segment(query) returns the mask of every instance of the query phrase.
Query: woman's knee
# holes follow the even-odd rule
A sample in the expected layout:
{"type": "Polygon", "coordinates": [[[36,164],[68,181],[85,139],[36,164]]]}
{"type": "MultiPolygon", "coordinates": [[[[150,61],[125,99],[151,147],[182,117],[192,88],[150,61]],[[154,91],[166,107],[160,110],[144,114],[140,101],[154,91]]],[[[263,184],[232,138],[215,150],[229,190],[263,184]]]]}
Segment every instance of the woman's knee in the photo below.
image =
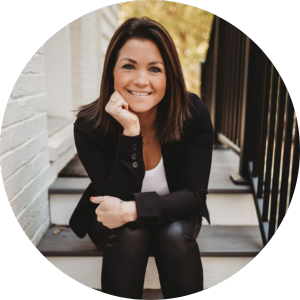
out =
{"type": "Polygon", "coordinates": [[[159,254],[180,258],[185,257],[189,252],[191,248],[198,247],[195,239],[193,235],[194,231],[190,224],[187,220],[176,221],[171,223],[164,226],[159,230],[156,233],[154,244],[154,251],[159,252],[159,254]]]}
{"type": "Polygon", "coordinates": [[[123,226],[112,231],[108,241],[107,245],[116,249],[129,256],[135,257],[139,255],[149,251],[149,237],[148,232],[144,229],[132,229],[128,226],[123,226]]]}

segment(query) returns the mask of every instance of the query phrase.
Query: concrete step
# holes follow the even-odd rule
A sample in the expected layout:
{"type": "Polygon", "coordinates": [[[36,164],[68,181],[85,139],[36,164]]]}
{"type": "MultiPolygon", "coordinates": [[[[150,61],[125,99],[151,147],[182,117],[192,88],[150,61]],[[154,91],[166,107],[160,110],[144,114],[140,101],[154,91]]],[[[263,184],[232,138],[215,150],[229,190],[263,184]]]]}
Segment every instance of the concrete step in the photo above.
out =
{"type": "MultiPolygon", "coordinates": [[[[164,299],[163,296],[161,289],[144,289],[143,292],[142,298],[140,299],[146,299],[150,300],[155,299],[164,299]]],[[[96,289],[99,291],[102,291],[98,289],[96,289]]]]}
{"type": "MultiPolygon", "coordinates": [[[[202,259],[204,274],[204,288],[209,288],[219,283],[228,278],[240,270],[256,256],[263,247],[258,226],[203,226],[197,239],[202,259]]],[[[46,233],[37,247],[40,252],[54,265],[63,272],[72,278],[85,285],[95,289],[101,289],[102,252],[95,247],[87,235],[84,239],[78,239],[69,227],[62,227],[52,226],[46,233]],[[52,233],[59,230],[59,234],[52,233]]],[[[155,263],[154,257],[150,256],[148,262],[144,287],[146,289],[160,289],[159,279],[155,263]]]]}
{"type": "MultiPolygon", "coordinates": [[[[252,225],[250,226],[258,225],[257,217],[252,194],[243,192],[219,193],[216,187],[209,189],[209,193],[207,196],[207,205],[210,212],[211,222],[212,225],[252,225]]],[[[83,178],[59,177],[49,189],[51,223],[58,225],[68,225],[69,219],[79,200],[83,192],[90,182],[89,178],[83,178]]],[[[220,186],[224,192],[224,186],[220,184],[220,186]]],[[[207,225],[205,219],[203,225],[207,225]]]]}
{"type": "MultiPolygon", "coordinates": [[[[229,178],[230,174],[237,172],[239,159],[231,150],[213,150],[213,157],[212,168],[208,190],[207,203],[210,213],[212,226],[207,226],[205,219],[199,236],[197,240],[200,248],[204,272],[204,288],[212,287],[233,275],[253,259],[263,247],[260,234],[250,186],[234,185],[229,178]]],[[[102,253],[92,243],[88,237],[81,239],[77,238],[71,230],[67,227],[70,217],[83,192],[90,182],[77,156],[68,165],[61,173],[49,190],[51,223],[64,227],[57,236],[52,233],[60,227],[51,227],[47,232],[38,247],[44,256],[58,268],[66,274],[85,285],[100,290],[101,284],[102,253]]],[[[147,268],[144,288],[153,290],[160,291],[160,285],[154,258],[150,255],[147,268]]],[[[152,299],[150,294],[142,297],[146,299],[152,299]]]]}

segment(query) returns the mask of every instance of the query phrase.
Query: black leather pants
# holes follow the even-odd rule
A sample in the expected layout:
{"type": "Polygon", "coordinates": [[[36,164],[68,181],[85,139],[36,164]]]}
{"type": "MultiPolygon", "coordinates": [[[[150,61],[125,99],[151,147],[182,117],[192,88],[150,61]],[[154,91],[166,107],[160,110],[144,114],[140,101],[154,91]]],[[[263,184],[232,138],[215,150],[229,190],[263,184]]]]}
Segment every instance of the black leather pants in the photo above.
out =
{"type": "Polygon", "coordinates": [[[165,299],[183,296],[198,292],[203,289],[203,276],[202,265],[198,245],[195,239],[198,235],[201,227],[202,219],[198,217],[191,217],[187,219],[175,221],[167,224],[151,225],[136,229],[131,229],[128,224],[118,228],[110,230],[97,221],[96,215],[90,226],[88,234],[95,245],[99,248],[104,250],[102,272],[102,292],[121,297],[136,299],[141,299],[142,297],[146,266],[148,261],[149,253],[152,253],[155,258],[159,276],[162,292],[165,299]]]}

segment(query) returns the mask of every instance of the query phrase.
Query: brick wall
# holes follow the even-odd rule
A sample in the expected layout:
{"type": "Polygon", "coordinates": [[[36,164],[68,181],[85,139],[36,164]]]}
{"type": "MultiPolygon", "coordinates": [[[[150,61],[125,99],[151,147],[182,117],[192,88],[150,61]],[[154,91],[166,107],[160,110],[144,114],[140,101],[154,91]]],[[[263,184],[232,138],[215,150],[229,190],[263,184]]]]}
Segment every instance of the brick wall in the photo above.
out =
{"type": "Polygon", "coordinates": [[[47,191],[48,187],[49,161],[47,144],[48,140],[47,127],[47,117],[46,104],[47,96],[45,82],[45,57],[44,53],[45,47],[43,46],[34,55],[23,70],[16,83],[7,104],[2,125],[0,150],[2,175],[8,199],[17,218],[21,226],[31,240],[36,244],[39,240],[47,227],[49,222],[48,200],[47,191]]]}
{"type": "MultiPolygon", "coordinates": [[[[49,102],[57,101],[56,107],[62,107],[63,103],[57,96],[53,97],[52,89],[62,88],[61,84],[62,80],[50,80],[56,74],[61,77],[62,72],[55,69],[55,65],[61,65],[59,61],[51,63],[56,55],[52,52],[50,67],[46,64],[47,56],[49,61],[51,50],[46,44],[35,53],[18,78],[7,104],[2,125],[0,151],[2,176],[7,196],[16,217],[29,239],[36,245],[40,240],[49,225],[49,214],[48,189],[55,179],[60,171],[76,153],[73,137],[73,124],[72,114],[68,114],[66,124],[49,136],[49,115],[55,116],[55,110],[49,108],[49,102]]],[[[80,18],[70,24],[70,34],[61,34],[60,38],[67,38],[65,45],[70,45],[69,50],[64,46],[64,54],[69,52],[70,64],[65,64],[67,69],[64,76],[70,76],[70,91],[65,95],[70,95],[71,109],[76,109],[81,105],[95,100],[99,95],[101,74],[104,56],[108,42],[118,25],[118,4],[101,10],[95,11],[80,18]]],[[[62,48],[58,38],[56,39],[57,47],[62,48]]]]}

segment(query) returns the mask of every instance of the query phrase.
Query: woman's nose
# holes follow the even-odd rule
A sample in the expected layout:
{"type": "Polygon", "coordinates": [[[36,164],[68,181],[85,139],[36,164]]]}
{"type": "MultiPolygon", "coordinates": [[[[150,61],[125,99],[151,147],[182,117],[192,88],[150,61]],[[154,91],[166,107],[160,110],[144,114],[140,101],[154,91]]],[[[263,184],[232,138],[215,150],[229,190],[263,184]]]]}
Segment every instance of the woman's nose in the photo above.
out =
{"type": "Polygon", "coordinates": [[[149,84],[148,74],[147,73],[143,71],[139,71],[138,73],[137,71],[136,78],[135,76],[133,83],[134,81],[134,84],[142,86],[145,86],[149,84]]]}

